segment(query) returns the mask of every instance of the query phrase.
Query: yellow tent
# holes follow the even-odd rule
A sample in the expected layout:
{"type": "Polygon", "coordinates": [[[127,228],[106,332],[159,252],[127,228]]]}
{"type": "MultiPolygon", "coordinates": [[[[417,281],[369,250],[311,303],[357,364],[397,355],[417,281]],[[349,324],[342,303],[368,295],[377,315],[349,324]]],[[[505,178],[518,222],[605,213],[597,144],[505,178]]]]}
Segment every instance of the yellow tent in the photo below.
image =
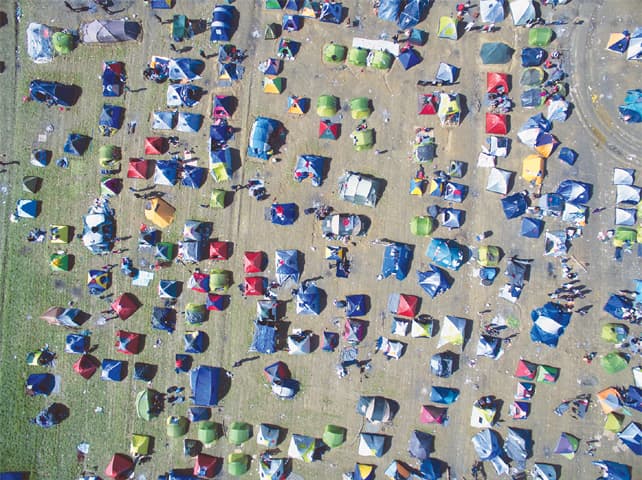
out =
{"type": "Polygon", "coordinates": [[[607,416],[604,428],[607,431],[617,433],[622,430],[624,420],[624,416],[614,412],[610,412],[607,416]]]}
{"type": "Polygon", "coordinates": [[[174,221],[176,208],[160,198],[153,198],[145,203],[145,218],[161,228],[166,228],[174,221]]]}
{"type": "Polygon", "coordinates": [[[147,435],[137,434],[132,434],[130,446],[130,452],[132,456],[141,455],[148,455],[149,451],[151,437],[147,435]]]}
{"type": "Polygon", "coordinates": [[[527,181],[535,185],[539,186],[542,184],[545,171],[544,160],[543,158],[537,155],[530,155],[523,160],[522,178],[527,181]]]}
{"type": "Polygon", "coordinates": [[[283,91],[284,87],[283,82],[283,78],[280,77],[270,76],[269,75],[264,77],[263,82],[263,89],[264,93],[279,94],[283,91]]]}

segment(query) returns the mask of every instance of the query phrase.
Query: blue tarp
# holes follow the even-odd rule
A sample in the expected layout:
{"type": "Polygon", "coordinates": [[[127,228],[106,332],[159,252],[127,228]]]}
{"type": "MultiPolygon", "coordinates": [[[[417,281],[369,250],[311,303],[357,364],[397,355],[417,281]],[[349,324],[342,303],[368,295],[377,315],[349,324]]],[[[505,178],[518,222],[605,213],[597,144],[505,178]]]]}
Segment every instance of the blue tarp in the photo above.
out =
{"type": "Polygon", "coordinates": [[[298,210],[298,206],[294,203],[275,204],[277,203],[271,205],[270,210],[270,219],[273,224],[282,225],[290,225],[294,223],[297,218],[298,210]]]}
{"type": "Polygon", "coordinates": [[[510,219],[518,217],[525,213],[528,206],[525,195],[521,192],[506,197],[501,199],[502,208],[507,219],[510,219]]]}
{"type": "Polygon", "coordinates": [[[447,291],[452,286],[452,281],[444,271],[435,265],[430,265],[428,269],[425,272],[417,271],[419,286],[433,298],[447,291]]]}
{"type": "Polygon", "coordinates": [[[229,41],[232,34],[232,27],[235,9],[232,5],[217,5],[214,9],[212,15],[211,30],[210,41],[214,42],[217,41],[229,41]]]}
{"type": "Polygon", "coordinates": [[[398,18],[401,5],[401,0],[381,0],[379,4],[378,12],[378,16],[380,19],[389,21],[396,22],[398,18]]]}
{"type": "Polygon", "coordinates": [[[394,243],[385,247],[380,278],[386,278],[393,274],[399,280],[405,279],[409,270],[413,255],[411,247],[407,245],[399,243],[394,243]]]}
{"type": "Polygon", "coordinates": [[[534,323],[531,329],[530,335],[533,342],[542,343],[551,347],[556,347],[560,336],[564,333],[565,329],[568,325],[571,317],[571,313],[566,311],[560,304],[549,302],[543,306],[531,312],[531,318],[534,323]]]}
{"type": "Polygon", "coordinates": [[[222,368],[201,365],[193,369],[190,373],[190,385],[192,392],[191,399],[194,405],[201,406],[217,406],[219,399],[219,389],[222,372],[222,368]]]}
{"type": "Polygon", "coordinates": [[[591,185],[584,182],[573,180],[568,180],[568,179],[561,182],[556,193],[562,196],[566,202],[578,205],[587,203],[590,199],[591,195],[591,185]]]}
{"type": "Polygon", "coordinates": [[[275,353],[276,349],[277,327],[273,324],[256,321],[254,331],[253,338],[249,351],[265,354],[270,354],[275,353]]]}
{"type": "Polygon", "coordinates": [[[429,0],[407,0],[403,9],[399,14],[399,18],[397,24],[400,30],[405,30],[414,27],[425,17],[429,6],[429,0]]]}
{"type": "Polygon", "coordinates": [[[252,127],[250,134],[249,144],[247,152],[247,157],[256,158],[263,160],[268,160],[273,153],[273,150],[270,144],[270,138],[275,131],[279,128],[280,124],[277,120],[264,117],[257,117],[252,127]]]}
{"type": "Polygon", "coordinates": [[[529,47],[527,48],[523,48],[521,54],[521,61],[522,67],[528,67],[539,66],[547,58],[548,54],[544,49],[536,47],[529,47]]]}
{"type": "Polygon", "coordinates": [[[604,307],[604,311],[608,313],[614,317],[618,319],[623,319],[626,312],[633,308],[633,304],[631,300],[624,296],[614,294],[610,296],[610,297],[604,307]]]}
{"type": "Polygon", "coordinates": [[[449,239],[445,239],[433,238],[426,251],[426,256],[432,260],[437,266],[455,271],[459,269],[465,261],[465,254],[464,247],[453,240],[449,239]]]}

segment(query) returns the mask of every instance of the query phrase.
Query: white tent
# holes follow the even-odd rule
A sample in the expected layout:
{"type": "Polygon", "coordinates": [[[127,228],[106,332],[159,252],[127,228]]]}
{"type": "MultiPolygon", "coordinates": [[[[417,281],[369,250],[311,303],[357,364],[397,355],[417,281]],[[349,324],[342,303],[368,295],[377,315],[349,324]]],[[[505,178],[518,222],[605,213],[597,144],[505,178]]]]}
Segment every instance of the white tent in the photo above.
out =
{"type": "Polygon", "coordinates": [[[614,168],[613,175],[613,185],[633,185],[634,181],[635,171],[634,169],[614,168]]]}
{"type": "Polygon", "coordinates": [[[504,195],[508,193],[510,183],[513,173],[509,171],[493,167],[490,171],[487,182],[486,189],[488,191],[504,195]]]}
{"type": "Polygon", "coordinates": [[[508,154],[509,142],[511,141],[506,137],[489,136],[485,142],[489,145],[486,147],[482,147],[484,152],[485,153],[499,157],[506,157],[508,154]]]}
{"type": "Polygon", "coordinates": [[[443,324],[441,329],[439,341],[437,347],[438,348],[448,344],[457,345],[463,347],[465,340],[465,332],[467,324],[467,320],[459,317],[451,316],[445,316],[443,324]]]}
{"type": "Polygon", "coordinates": [[[45,25],[36,23],[30,23],[27,29],[27,51],[30,58],[36,63],[48,63],[53,60],[54,52],[52,40],[54,30],[45,25]]]}
{"type": "Polygon", "coordinates": [[[534,20],[536,17],[536,12],[531,0],[514,0],[509,3],[510,10],[513,18],[514,25],[519,26],[527,25],[525,24],[530,20],[534,20]]]}
{"type": "Polygon", "coordinates": [[[616,206],[615,213],[615,224],[618,225],[628,226],[632,226],[636,224],[636,209],[631,209],[617,208],[616,206]]]}
{"type": "Polygon", "coordinates": [[[631,36],[629,43],[628,49],[626,55],[627,60],[642,60],[642,27],[640,27],[635,30],[631,36]]]}
{"type": "Polygon", "coordinates": [[[640,187],[635,186],[631,185],[616,185],[616,203],[623,203],[637,205],[640,201],[640,187]]]}
{"type": "Polygon", "coordinates": [[[482,22],[487,23],[498,23],[504,20],[505,16],[504,11],[503,0],[480,0],[479,4],[480,18],[482,22]]]}
{"type": "Polygon", "coordinates": [[[495,166],[496,157],[492,155],[482,152],[479,153],[477,165],[479,167],[487,168],[491,168],[495,166]]]}

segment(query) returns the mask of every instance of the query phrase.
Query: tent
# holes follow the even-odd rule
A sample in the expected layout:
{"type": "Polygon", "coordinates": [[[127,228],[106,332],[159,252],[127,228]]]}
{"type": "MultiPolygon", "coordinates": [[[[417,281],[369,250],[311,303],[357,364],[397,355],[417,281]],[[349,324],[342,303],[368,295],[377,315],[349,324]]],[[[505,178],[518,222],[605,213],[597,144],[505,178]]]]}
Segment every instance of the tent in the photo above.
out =
{"type": "Polygon", "coordinates": [[[514,52],[512,48],[504,43],[498,42],[489,42],[482,45],[480,52],[480,56],[483,64],[504,64],[510,62],[512,56],[514,52]]]}
{"type": "Polygon", "coordinates": [[[173,333],[175,329],[175,317],[174,312],[171,308],[157,307],[153,307],[152,316],[152,328],[159,330],[163,330],[169,333],[173,333]]]}
{"type": "Polygon", "coordinates": [[[161,198],[156,197],[145,202],[145,218],[161,228],[166,228],[173,222],[176,209],[171,205],[161,198]]]}
{"type": "Polygon", "coordinates": [[[520,103],[523,108],[535,108],[539,107],[543,105],[546,97],[542,95],[543,89],[539,88],[533,88],[523,91],[520,95],[520,103]]]}
{"type": "Polygon", "coordinates": [[[492,427],[495,422],[495,418],[497,413],[497,409],[494,405],[481,406],[478,401],[473,404],[471,416],[470,425],[477,428],[488,428],[492,427]]]}
{"type": "Polygon", "coordinates": [[[122,361],[109,359],[103,359],[101,366],[101,380],[118,382],[123,380],[126,375],[126,363],[122,361]]]}
{"type": "Polygon", "coordinates": [[[271,75],[267,75],[263,77],[263,92],[273,94],[281,94],[285,87],[285,80],[284,78],[271,75]]]}
{"type": "Polygon", "coordinates": [[[605,460],[600,460],[598,461],[593,461],[592,464],[601,468],[602,474],[600,478],[605,478],[608,480],[630,480],[634,477],[631,476],[631,468],[627,465],[611,461],[605,460]]]}
{"type": "Polygon", "coordinates": [[[379,3],[379,6],[377,14],[380,19],[389,21],[396,22],[398,18],[401,5],[401,0],[384,0],[379,3]]]}
{"type": "Polygon", "coordinates": [[[115,61],[108,61],[103,62],[102,71],[102,95],[105,97],[119,97],[123,92],[126,78],[125,71],[125,66],[123,62],[115,61]]]}
{"type": "Polygon", "coordinates": [[[68,85],[61,84],[57,82],[38,80],[34,80],[30,82],[29,89],[29,95],[32,100],[41,103],[45,103],[49,106],[57,105],[63,107],[70,107],[75,103],[77,94],[75,87],[68,85]]]}
{"type": "Polygon", "coordinates": [[[296,15],[283,15],[282,22],[282,30],[285,32],[290,32],[297,31],[301,29],[303,25],[303,17],[296,15]]]}
{"type": "MultiPolygon", "coordinates": [[[[613,387],[609,387],[597,393],[598,402],[601,407],[604,414],[608,414],[614,412],[618,412],[623,410],[623,401],[622,396],[618,390],[613,387]]],[[[630,413],[625,410],[624,413],[630,413]]]]}
{"type": "Polygon", "coordinates": [[[168,63],[168,79],[172,82],[188,83],[200,79],[200,74],[205,69],[205,64],[202,60],[187,58],[179,58],[175,59],[170,59],[168,63]]]}
{"type": "MultiPolygon", "coordinates": [[[[230,453],[227,458],[227,469],[229,474],[233,476],[240,476],[245,474],[249,470],[250,464],[250,457],[243,453],[230,453]]],[[[276,2],[278,0],[271,0],[276,2]]]]}
{"type": "Polygon", "coordinates": [[[616,203],[621,204],[637,205],[640,201],[641,195],[641,188],[633,185],[616,185],[616,203]]]}
{"type": "Polygon", "coordinates": [[[433,115],[437,114],[438,109],[439,105],[439,98],[438,94],[434,93],[428,94],[420,93],[418,96],[418,115],[433,115]]]}
{"type": "Polygon", "coordinates": [[[118,315],[121,320],[125,320],[133,315],[141,305],[135,296],[129,293],[124,293],[115,299],[111,304],[111,309],[118,315]]]}
{"type": "Polygon", "coordinates": [[[269,424],[261,423],[263,424],[259,424],[256,439],[258,445],[264,446],[270,448],[274,448],[277,446],[280,434],[280,428],[269,424]]]}
{"type": "Polygon", "coordinates": [[[528,41],[529,46],[539,47],[543,47],[549,44],[553,38],[553,29],[546,27],[536,27],[529,30],[528,41]]]}
{"type": "Polygon", "coordinates": [[[536,374],[535,381],[539,383],[544,383],[555,384],[559,376],[559,369],[548,365],[538,365],[536,374]]]}
{"type": "Polygon", "coordinates": [[[434,437],[431,435],[418,430],[412,430],[409,441],[408,450],[410,456],[419,460],[422,461],[428,458],[433,449],[434,441],[434,437]]]}
{"type": "Polygon", "coordinates": [[[204,91],[198,86],[190,84],[169,84],[167,88],[166,103],[168,107],[191,107],[197,105],[204,91]]]}
{"type": "Polygon", "coordinates": [[[295,297],[296,313],[300,315],[319,315],[321,308],[321,299],[323,294],[313,281],[303,282],[303,283],[295,297]]]}
{"type": "Polygon", "coordinates": [[[458,355],[450,351],[445,351],[433,355],[430,360],[430,365],[431,373],[437,377],[448,378],[457,370],[459,358],[458,355]]]}
{"type": "Polygon", "coordinates": [[[252,428],[250,424],[240,421],[236,421],[231,423],[228,430],[227,436],[230,443],[237,446],[241,445],[247,441],[251,437],[252,433],[252,428]]]}
{"type": "Polygon", "coordinates": [[[477,345],[476,354],[478,356],[484,356],[489,358],[496,359],[500,357],[503,353],[502,346],[502,342],[500,338],[491,336],[489,335],[481,334],[477,345]]]}
{"type": "Polygon", "coordinates": [[[386,441],[387,437],[384,435],[369,433],[360,433],[359,439],[358,454],[361,456],[369,456],[380,457],[383,455],[386,448],[386,441]]]}
{"type": "Polygon", "coordinates": [[[30,164],[34,166],[44,168],[49,164],[51,160],[52,152],[48,150],[42,149],[33,149],[31,155],[30,164]]]}
{"type": "Polygon", "coordinates": [[[26,381],[25,388],[31,395],[39,395],[48,396],[55,391],[58,383],[59,385],[59,378],[52,374],[46,373],[39,374],[33,374],[29,375],[26,381]]]}
{"type": "Polygon", "coordinates": [[[203,121],[203,115],[191,113],[183,112],[179,112],[177,117],[176,130],[177,132],[194,133],[199,131],[203,121]]]}
{"type": "Polygon", "coordinates": [[[151,8],[156,9],[169,9],[173,8],[175,1],[176,0],[151,0],[151,8]]]}
{"type": "Polygon", "coordinates": [[[133,354],[138,354],[142,350],[143,340],[143,335],[137,333],[120,330],[116,330],[116,336],[115,349],[120,353],[132,355],[133,354]]]}
{"type": "Polygon", "coordinates": [[[487,82],[487,86],[486,88],[488,93],[502,94],[506,94],[510,91],[509,84],[509,75],[504,73],[491,72],[487,72],[486,78],[487,82]]]}
{"type": "Polygon", "coordinates": [[[285,286],[290,281],[295,284],[299,284],[300,275],[299,258],[299,254],[298,250],[275,250],[275,269],[276,279],[280,286],[285,286]]]}
{"type": "Polygon", "coordinates": [[[373,207],[375,206],[381,193],[382,184],[380,180],[363,174],[347,171],[339,179],[339,195],[341,199],[348,201],[357,205],[363,205],[373,207]]]}
{"type": "Polygon", "coordinates": [[[73,364],[73,370],[86,379],[91,378],[97,369],[100,364],[97,359],[96,359],[90,355],[84,354],[73,364]]]}
{"type": "Polygon", "coordinates": [[[536,12],[532,2],[532,0],[511,0],[509,3],[510,12],[515,26],[524,26],[528,24],[528,22],[534,20],[536,17],[536,12]]]}
{"type": "Polygon", "coordinates": [[[273,150],[270,144],[271,137],[278,131],[280,130],[280,123],[276,120],[264,117],[257,117],[254,122],[250,132],[250,138],[247,152],[247,156],[251,158],[257,158],[263,160],[267,160],[273,154],[273,150]]]}
{"type": "MultiPolygon", "coordinates": [[[[89,350],[90,344],[90,336],[86,334],[77,334],[73,333],[66,336],[65,345],[65,352],[75,354],[85,354],[89,350]]],[[[43,353],[40,350],[39,353],[43,353]]]]}
{"type": "Polygon", "coordinates": [[[453,40],[458,40],[458,32],[457,23],[455,19],[449,16],[442,16],[439,18],[438,33],[438,38],[443,38],[453,40]]]}
{"type": "Polygon", "coordinates": [[[416,216],[411,219],[410,226],[410,232],[414,235],[425,237],[429,236],[435,228],[435,221],[433,217],[427,216],[416,216]]]}
{"type": "Polygon", "coordinates": [[[591,196],[591,185],[586,183],[574,180],[565,180],[560,183],[556,193],[562,196],[566,202],[577,204],[583,204],[588,202],[591,196]]]}
{"type": "Polygon", "coordinates": [[[287,343],[288,353],[291,355],[306,355],[310,353],[312,348],[311,345],[312,334],[309,332],[301,332],[303,333],[292,334],[287,337],[287,343]]]}
{"type": "Polygon", "coordinates": [[[492,23],[490,24],[498,23],[504,20],[504,0],[480,0],[479,6],[480,18],[481,22],[486,23],[492,23]]]}
{"type": "Polygon", "coordinates": [[[398,28],[402,30],[406,30],[416,26],[419,22],[425,18],[430,4],[430,0],[407,0],[400,11],[397,23],[398,28]]]}
{"type": "Polygon", "coordinates": [[[508,427],[507,432],[507,437],[503,448],[508,457],[516,462],[516,466],[520,468],[525,468],[525,460],[531,455],[532,445],[532,432],[528,430],[508,427]]]}
{"type": "Polygon", "coordinates": [[[421,298],[416,296],[404,294],[398,294],[394,293],[389,296],[388,303],[388,310],[392,313],[402,317],[411,318],[415,317],[419,311],[421,298]]]}
{"type": "Polygon", "coordinates": [[[296,221],[298,214],[298,206],[294,203],[273,203],[269,209],[269,217],[272,224],[285,226],[292,225],[296,221]]]}
{"type": "Polygon", "coordinates": [[[610,352],[600,358],[600,364],[606,372],[611,374],[619,372],[623,370],[627,367],[628,363],[628,358],[619,352],[610,352]]]}
{"type": "Polygon", "coordinates": [[[628,90],[624,100],[624,104],[618,107],[619,115],[622,120],[626,123],[637,123],[642,122],[642,90],[637,89],[635,90],[628,90]]]}
{"type": "Polygon", "coordinates": [[[68,136],[63,148],[63,151],[68,154],[73,155],[82,156],[89,147],[92,138],[81,134],[74,133],[68,134],[68,136]]]}
{"type": "Polygon", "coordinates": [[[346,59],[348,52],[347,47],[334,43],[328,43],[324,45],[322,53],[322,58],[324,62],[332,64],[338,64],[343,63],[346,59]]]}
{"type": "Polygon", "coordinates": [[[135,464],[129,456],[123,454],[117,453],[112,456],[112,457],[108,465],[105,470],[105,475],[110,478],[117,480],[127,480],[133,473],[135,464]]]}
{"type": "Polygon", "coordinates": [[[166,423],[166,433],[169,438],[177,438],[182,436],[186,434],[189,427],[189,422],[187,418],[182,416],[176,416],[172,415],[167,418],[166,423]]]}
{"type": "Polygon", "coordinates": [[[355,317],[362,316],[367,314],[367,310],[368,300],[366,295],[347,295],[345,298],[346,305],[345,312],[346,317],[355,317]]]}
{"type": "Polygon", "coordinates": [[[556,347],[560,337],[564,332],[570,321],[571,313],[567,312],[560,304],[549,302],[543,306],[531,312],[531,317],[534,323],[531,329],[531,341],[541,343],[551,347],[556,347]]]}
{"type": "Polygon", "coordinates": [[[478,456],[481,461],[490,461],[499,475],[504,474],[508,474],[509,468],[501,457],[502,450],[501,447],[501,438],[499,434],[493,430],[486,428],[477,433],[472,439],[473,446],[478,456]]]}
{"type": "Polygon", "coordinates": [[[358,97],[350,100],[349,105],[352,118],[356,120],[361,120],[369,117],[372,112],[371,101],[366,97],[358,97]]]}
{"type": "Polygon", "coordinates": [[[440,96],[437,114],[440,120],[442,126],[448,127],[460,125],[461,114],[460,95],[457,93],[443,93],[443,92],[438,95],[440,96]]]}
{"type": "Polygon", "coordinates": [[[213,478],[218,471],[219,467],[222,462],[222,459],[217,457],[201,453],[196,456],[196,460],[194,466],[193,475],[200,478],[213,478]]]}
{"type": "Polygon", "coordinates": [[[626,60],[638,60],[642,59],[642,28],[638,26],[634,31],[629,40],[629,44],[628,48],[626,52],[626,60]]]}
{"type": "Polygon", "coordinates": [[[53,28],[42,24],[32,22],[28,25],[26,34],[27,36],[27,53],[34,63],[48,63],[52,61],[54,56],[53,40],[54,30],[53,28]]]}
{"type": "Polygon", "coordinates": [[[200,365],[190,372],[190,385],[192,392],[191,399],[194,405],[201,406],[217,406],[219,399],[219,391],[223,370],[220,368],[200,365]]]}
{"type": "Polygon", "coordinates": [[[186,331],[183,338],[184,340],[184,348],[186,353],[190,353],[194,354],[203,353],[207,347],[207,336],[204,332],[200,331],[186,331]]]}
{"type": "Polygon", "coordinates": [[[308,98],[303,98],[296,96],[288,96],[288,102],[287,113],[298,115],[302,115],[306,113],[309,109],[309,103],[310,103],[308,98]]]}
{"type": "Polygon", "coordinates": [[[185,319],[188,324],[193,325],[197,325],[202,323],[206,320],[207,316],[207,310],[205,305],[201,304],[187,303],[185,310],[185,319]]]}
{"type": "Polygon", "coordinates": [[[211,29],[210,40],[212,42],[220,42],[218,41],[226,42],[230,40],[233,30],[234,17],[236,13],[236,9],[231,5],[219,5],[221,4],[215,6],[212,15],[212,20],[210,24],[211,29]]]}
{"type": "Polygon", "coordinates": [[[295,459],[300,460],[306,463],[309,463],[315,460],[316,444],[316,439],[312,437],[297,434],[293,434],[290,443],[288,450],[288,457],[295,459]]]}
{"type": "Polygon", "coordinates": [[[558,475],[559,467],[555,465],[546,464],[542,463],[535,463],[530,473],[534,476],[534,480],[558,480],[559,476],[558,475]]]}
{"type": "Polygon", "coordinates": [[[340,129],[341,125],[338,123],[333,123],[328,120],[321,120],[319,124],[319,139],[326,139],[335,140],[339,137],[340,133],[340,129]]]}
{"type": "Polygon", "coordinates": [[[506,135],[509,130],[508,116],[504,114],[490,113],[486,112],[486,133],[491,134],[506,135]]]}
{"type": "Polygon", "coordinates": [[[318,97],[317,104],[317,115],[321,117],[332,117],[336,114],[339,109],[339,99],[332,95],[322,95],[318,97]]]}
{"type": "Polygon", "coordinates": [[[70,271],[73,263],[72,256],[65,253],[55,252],[50,256],[50,260],[49,265],[53,271],[70,271]]]}
{"type": "Polygon", "coordinates": [[[631,451],[637,455],[642,455],[642,429],[636,422],[630,422],[618,435],[619,440],[627,446],[631,451]]]}
{"type": "Polygon", "coordinates": [[[121,19],[123,20],[94,20],[88,23],[81,24],[79,31],[80,41],[87,44],[102,43],[112,43],[137,40],[141,32],[142,28],[139,23],[121,19]]]}
{"type": "Polygon", "coordinates": [[[637,213],[635,209],[625,209],[615,207],[615,224],[618,225],[632,226],[636,224],[637,213]]]}
{"type": "Polygon", "coordinates": [[[518,217],[525,213],[528,206],[525,195],[521,192],[506,197],[501,199],[502,208],[507,219],[510,219],[518,217]]]}
{"type": "Polygon", "coordinates": [[[61,32],[55,32],[52,37],[52,41],[55,52],[61,55],[66,55],[70,53],[75,47],[75,38],[71,33],[64,31],[61,32]]]}
{"type": "Polygon", "coordinates": [[[325,444],[331,448],[337,448],[345,442],[347,432],[345,428],[335,425],[329,424],[325,426],[323,435],[322,439],[325,444]]]}
{"type": "Polygon", "coordinates": [[[512,180],[513,172],[493,167],[490,169],[487,182],[486,189],[488,191],[496,193],[503,195],[507,195],[512,180]]]}
{"type": "Polygon", "coordinates": [[[547,57],[548,55],[544,49],[535,47],[528,47],[522,49],[521,56],[521,63],[522,67],[535,67],[541,65],[547,57]]]}
{"type": "Polygon", "coordinates": [[[563,432],[560,437],[558,441],[557,445],[554,450],[554,453],[559,454],[570,460],[574,458],[576,452],[579,446],[580,439],[568,433],[563,432]]]}
{"type": "Polygon", "coordinates": [[[412,260],[413,252],[412,248],[408,245],[400,243],[393,243],[386,246],[383,257],[380,275],[381,278],[386,278],[394,274],[397,280],[402,280],[407,276],[410,266],[412,260]]]}
{"type": "Polygon", "coordinates": [[[452,281],[444,271],[435,265],[430,264],[426,271],[417,271],[419,286],[433,298],[447,291],[452,286],[452,281]]]}
{"type": "Polygon", "coordinates": [[[121,128],[123,122],[125,110],[123,107],[105,104],[102,109],[98,123],[101,134],[108,137],[112,135],[121,128]]]}
{"type": "Polygon", "coordinates": [[[308,18],[317,18],[320,13],[320,8],[318,2],[311,0],[303,0],[301,8],[299,12],[301,16],[308,18]]]}
{"type": "Polygon", "coordinates": [[[468,328],[469,321],[460,317],[450,316],[445,316],[440,332],[440,336],[437,348],[440,348],[445,345],[449,344],[459,346],[463,349],[466,339],[466,332],[468,328]]]}
{"type": "Polygon", "coordinates": [[[370,50],[357,46],[349,49],[347,55],[347,63],[354,66],[359,67],[365,67],[367,64],[367,60],[370,50]]]}
{"type": "Polygon", "coordinates": [[[527,217],[523,217],[521,226],[520,235],[530,238],[539,238],[541,234],[544,227],[544,222],[536,218],[527,217]]]}
{"type": "Polygon", "coordinates": [[[324,2],[321,6],[321,10],[318,17],[319,21],[329,23],[340,24],[342,20],[343,16],[343,8],[341,3],[331,2],[324,2]]]}
{"type": "Polygon", "coordinates": [[[384,423],[392,421],[397,409],[395,403],[391,400],[378,396],[361,396],[358,401],[356,409],[358,414],[365,417],[370,423],[384,423]]]}
{"type": "Polygon", "coordinates": [[[453,240],[445,239],[433,238],[426,251],[426,256],[432,260],[437,266],[455,271],[459,269],[465,260],[465,252],[463,247],[453,240]]]}
{"type": "Polygon", "coordinates": [[[425,405],[421,407],[419,419],[421,423],[428,424],[446,424],[448,419],[447,412],[447,408],[439,407],[429,405],[425,405]]]}
{"type": "Polygon", "coordinates": [[[50,325],[63,326],[70,328],[77,328],[81,326],[83,314],[79,309],[73,308],[51,307],[40,316],[40,319],[47,321],[50,325]]]}
{"type": "Polygon", "coordinates": [[[413,48],[409,46],[410,47],[403,48],[398,56],[398,59],[404,69],[407,70],[420,63],[422,59],[419,53],[413,48]]]}

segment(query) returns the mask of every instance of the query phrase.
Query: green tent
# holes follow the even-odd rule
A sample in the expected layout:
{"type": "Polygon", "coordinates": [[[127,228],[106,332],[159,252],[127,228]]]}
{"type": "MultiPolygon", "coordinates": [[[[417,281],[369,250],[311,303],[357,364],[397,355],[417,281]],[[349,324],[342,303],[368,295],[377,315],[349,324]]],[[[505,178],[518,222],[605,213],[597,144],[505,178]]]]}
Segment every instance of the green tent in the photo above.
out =
{"type": "Polygon", "coordinates": [[[354,147],[356,151],[360,151],[367,150],[372,148],[374,144],[374,129],[365,129],[367,130],[353,131],[350,137],[352,138],[354,147]]]}
{"type": "Polygon", "coordinates": [[[155,254],[155,258],[161,262],[171,262],[174,258],[175,244],[168,242],[160,242],[156,244],[155,254]]]}
{"type": "Polygon", "coordinates": [[[317,105],[317,114],[321,117],[330,117],[334,116],[337,112],[339,107],[339,100],[337,97],[330,95],[322,95],[318,98],[317,105]]]}
{"type": "Polygon", "coordinates": [[[138,417],[144,420],[149,421],[158,415],[154,413],[153,403],[156,392],[150,389],[145,389],[137,394],[136,399],[136,410],[138,417]]]}
{"type": "Polygon", "coordinates": [[[281,9],[283,8],[282,1],[283,0],[265,0],[265,8],[268,9],[281,9]]]}
{"type": "Polygon", "coordinates": [[[50,258],[50,266],[53,271],[69,271],[71,268],[71,263],[70,256],[62,251],[58,253],[53,253],[50,258]]]}
{"type": "Polygon", "coordinates": [[[197,325],[202,323],[206,321],[207,317],[207,310],[205,305],[203,304],[188,303],[185,308],[185,321],[191,325],[197,325]]]}
{"type": "Polygon", "coordinates": [[[325,45],[324,44],[322,56],[324,62],[328,63],[337,64],[344,62],[346,58],[348,50],[347,47],[333,43],[329,43],[325,45]]]}
{"type": "Polygon", "coordinates": [[[370,63],[370,67],[380,70],[385,70],[390,69],[394,60],[394,56],[388,52],[383,50],[377,50],[372,53],[372,57],[370,63]]]}
{"type": "Polygon", "coordinates": [[[480,246],[477,252],[477,260],[480,265],[484,267],[495,267],[498,265],[500,257],[500,251],[499,247],[493,246],[480,246]]]}
{"type": "Polygon", "coordinates": [[[627,367],[628,363],[627,359],[622,355],[618,352],[612,352],[600,358],[600,363],[602,367],[606,372],[611,374],[619,372],[623,370],[627,367]]]}
{"type": "Polygon", "coordinates": [[[228,436],[228,440],[230,443],[238,446],[245,442],[250,438],[251,434],[251,425],[244,422],[234,422],[229,426],[228,436]]]}
{"type": "Polygon", "coordinates": [[[612,343],[619,343],[625,340],[628,334],[628,329],[626,325],[613,323],[608,323],[603,325],[601,333],[601,338],[606,341],[612,343]]]}
{"type": "Polygon", "coordinates": [[[240,476],[246,473],[249,469],[249,459],[248,455],[241,453],[232,453],[228,455],[227,461],[228,473],[233,476],[240,476]]]}
{"type": "Polygon", "coordinates": [[[348,51],[347,62],[348,64],[360,67],[363,67],[367,65],[367,61],[369,50],[359,47],[353,47],[348,51]]]}
{"type": "Polygon", "coordinates": [[[54,49],[58,54],[63,55],[69,54],[74,48],[74,40],[73,36],[69,33],[63,32],[57,32],[52,35],[52,42],[54,49]]]}
{"type": "Polygon", "coordinates": [[[221,429],[220,425],[213,421],[203,421],[198,423],[198,440],[202,442],[205,445],[209,445],[213,443],[221,437],[221,429]]]}
{"type": "Polygon", "coordinates": [[[23,190],[30,193],[37,193],[40,189],[42,182],[42,178],[35,176],[24,176],[22,182],[23,190]]]}
{"type": "Polygon", "coordinates": [[[211,194],[209,206],[211,208],[225,208],[226,204],[225,199],[226,201],[226,191],[222,189],[214,189],[211,194]]]}
{"type": "Polygon", "coordinates": [[[559,376],[559,368],[554,367],[546,365],[538,365],[537,368],[535,380],[539,383],[544,383],[555,384],[559,376]]]}
{"type": "Polygon", "coordinates": [[[617,433],[621,431],[623,426],[624,419],[624,415],[618,414],[620,413],[610,412],[607,416],[606,421],[604,427],[605,430],[610,432],[617,433]]]}
{"type": "Polygon", "coordinates": [[[411,219],[410,225],[410,230],[413,235],[426,237],[430,235],[434,229],[434,219],[429,216],[416,216],[411,219]]]}
{"type": "Polygon", "coordinates": [[[281,26],[275,23],[271,23],[266,25],[266,27],[264,35],[264,39],[267,40],[273,40],[278,38],[279,37],[281,26]]]}
{"type": "Polygon", "coordinates": [[[615,234],[613,238],[613,242],[615,246],[622,246],[623,243],[636,243],[637,239],[637,231],[633,228],[618,226],[615,231],[615,234]]]}
{"type": "Polygon", "coordinates": [[[166,432],[167,430],[167,436],[171,438],[177,438],[182,436],[186,434],[188,430],[189,426],[189,422],[187,418],[182,416],[171,416],[167,418],[166,432]]]}
{"type": "Polygon", "coordinates": [[[121,151],[119,147],[112,145],[104,145],[100,147],[98,156],[101,167],[107,168],[111,168],[116,166],[121,158],[121,151]]]}
{"type": "Polygon", "coordinates": [[[152,437],[147,435],[139,434],[132,434],[130,446],[130,452],[132,456],[136,456],[145,455],[149,454],[150,450],[150,445],[152,437]]]}
{"type": "Polygon", "coordinates": [[[325,444],[331,448],[335,448],[343,444],[345,440],[346,434],[346,429],[342,427],[330,424],[327,424],[325,428],[322,439],[325,444]]]}
{"type": "Polygon", "coordinates": [[[227,270],[219,269],[213,269],[210,274],[210,292],[223,292],[227,291],[232,282],[232,272],[227,270]]]}
{"type": "Polygon", "coordinates": [[[72,238],[72,229],[70,226],[62,225],[51,225],[50,228],[51,239],[51,243],[66,244],[70,242],[72,238]]]}
{"type": "Polygon", "coordinates": [[[372,112],[370,105],[370,100],[366,97],[358,97],[350,100],[349,104],[352,118],[357,120],[364,119],[370,116],[372,112]]]}
{"type": "Polygon", "coordinates": [[[538,27],[529,29],[528,42],[529,46],[544,47],[550,43],[553,37],[553,29],[546,27],[538,27]]]}

